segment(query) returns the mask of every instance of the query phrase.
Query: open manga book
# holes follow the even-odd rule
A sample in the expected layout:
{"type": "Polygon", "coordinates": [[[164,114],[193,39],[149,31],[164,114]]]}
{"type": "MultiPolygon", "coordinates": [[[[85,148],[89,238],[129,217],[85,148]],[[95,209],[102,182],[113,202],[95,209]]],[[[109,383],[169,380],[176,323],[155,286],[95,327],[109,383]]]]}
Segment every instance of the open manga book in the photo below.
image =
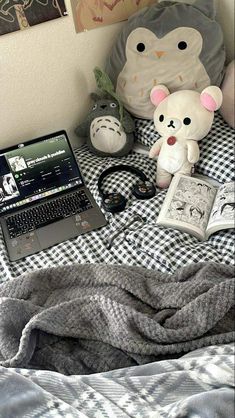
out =
{"type": "Polygon", "coordinates": [[[187,232],[195,236],[201,240],[207,240],[209,236],[217,231],[234,227],[235,203],[235,183],[231,182],[216,186],[207,181],[197,178],[178,174],[174,176],[166,195],[164,202],[157,220],[157,224],[187,232]]]}

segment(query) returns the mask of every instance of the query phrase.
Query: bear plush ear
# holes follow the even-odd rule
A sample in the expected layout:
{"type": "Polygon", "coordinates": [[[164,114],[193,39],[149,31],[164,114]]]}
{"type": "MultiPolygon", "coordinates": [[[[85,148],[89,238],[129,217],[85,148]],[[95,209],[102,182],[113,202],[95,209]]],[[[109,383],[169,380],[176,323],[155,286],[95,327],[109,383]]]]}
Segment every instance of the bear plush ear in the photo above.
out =
{"type": "Polygon", "coordinates": [[[212,112],[213,112],[219,109],[222,103],[223,99],[223,97],[222,92],[220,88],[216,86],[209,86],[202,91],[200,97],[201,104],[208,110],[212,112]]]}
{"type": "Polygon", "coordinates": [[[150,93],[150,99],[152,103],[153,104],[157,107],[170,93],[166,86],[162,85],[158,85],[153,87],[150,93]]]}

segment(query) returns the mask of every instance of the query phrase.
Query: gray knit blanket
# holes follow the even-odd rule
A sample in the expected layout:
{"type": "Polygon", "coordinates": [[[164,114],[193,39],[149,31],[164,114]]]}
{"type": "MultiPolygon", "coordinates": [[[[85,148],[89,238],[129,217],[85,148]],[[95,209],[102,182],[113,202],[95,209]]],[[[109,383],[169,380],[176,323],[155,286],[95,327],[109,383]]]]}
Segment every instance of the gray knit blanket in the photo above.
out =
{"type": "Polygon", "coordinates": [[[7,367],[22,367],[53,370],[65,374],[87,374],[147,363],[168,358],[175,358],[192,350],[205,346],[234,342],[234,271],[232,267],[213,263],[188,265],[172,275],[137,267],[98,264],[72,265],[50,269],[39,270],[22,276],[0,285],[0,365],[7,367]]]}

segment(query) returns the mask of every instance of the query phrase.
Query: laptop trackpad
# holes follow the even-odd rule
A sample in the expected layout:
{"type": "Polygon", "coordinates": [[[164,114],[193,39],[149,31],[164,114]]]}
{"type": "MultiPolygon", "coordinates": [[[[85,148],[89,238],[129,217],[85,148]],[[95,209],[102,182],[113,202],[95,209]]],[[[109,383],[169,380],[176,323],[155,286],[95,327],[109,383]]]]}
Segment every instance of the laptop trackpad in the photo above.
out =
{"type": "Polygon", "coordinates": [[[75,227],[74,217],[69,217],[69,218],[59,221],[38,229],[37,232],[37,236],[42,249],[45,248],[49,247],[57,243],[61,243],[61,242],[69,239],[78,235],[78,234],[75,227]]]}

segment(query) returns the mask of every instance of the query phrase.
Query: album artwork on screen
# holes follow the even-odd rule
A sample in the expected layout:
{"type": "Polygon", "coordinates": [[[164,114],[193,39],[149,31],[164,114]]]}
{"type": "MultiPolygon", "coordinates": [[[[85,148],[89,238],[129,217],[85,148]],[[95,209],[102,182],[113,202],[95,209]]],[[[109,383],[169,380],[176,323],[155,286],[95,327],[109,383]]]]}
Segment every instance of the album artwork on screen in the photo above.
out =
{"type": "Polygon", "coordinates": [[[58,136],[27,145],[7,151],[0,155],[0,214],[8,210],[16,209],[19,207],[56,194],[60,192],[83,184],[82,176],[72,154],[68,143],[63,134],[58,136]]]}
{"type": "Polygon", "coordinates": [[[157,224],[190,233],[202,241],[207,239],[214,233],[220,230],[234,228],[235,216],[235,182],[230,182],[217,186],[200,178],[187,176],[178,174],[174,176],[166,195],[164,202],[157,220],[157,224]]]}

